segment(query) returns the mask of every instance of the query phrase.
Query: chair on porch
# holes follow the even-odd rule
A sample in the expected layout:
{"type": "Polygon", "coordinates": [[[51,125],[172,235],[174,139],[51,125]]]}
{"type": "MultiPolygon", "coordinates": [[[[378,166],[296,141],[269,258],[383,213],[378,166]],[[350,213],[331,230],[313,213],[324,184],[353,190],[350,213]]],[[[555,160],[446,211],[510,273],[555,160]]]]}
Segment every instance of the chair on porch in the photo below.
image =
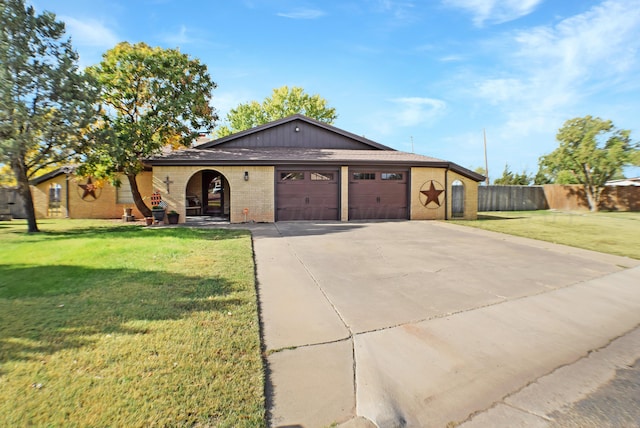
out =
{"type": "Polygon", "coordinates": [[[186,200],[186,213],[188,216],[191,212],[192,215],[202,215],[202,206],[200,200],[197,195],[187,195],[186,200]]]}

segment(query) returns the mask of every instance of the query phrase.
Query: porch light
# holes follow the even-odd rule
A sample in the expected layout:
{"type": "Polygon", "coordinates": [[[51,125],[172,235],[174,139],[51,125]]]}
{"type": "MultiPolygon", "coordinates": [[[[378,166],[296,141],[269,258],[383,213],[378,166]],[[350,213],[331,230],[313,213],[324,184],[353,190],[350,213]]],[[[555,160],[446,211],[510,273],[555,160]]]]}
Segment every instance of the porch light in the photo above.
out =
{"type": "Polygon", "coordinates": [[[300,130],[300,129],[297,125],[295,128],[295,132],[299,132],[300,130]]]}
{"type": "Polygon", "coordinates": [[[250,172],[246,171],[244,173],[244,180],[247,181],[249,180],[249,173],[250,172]]]}

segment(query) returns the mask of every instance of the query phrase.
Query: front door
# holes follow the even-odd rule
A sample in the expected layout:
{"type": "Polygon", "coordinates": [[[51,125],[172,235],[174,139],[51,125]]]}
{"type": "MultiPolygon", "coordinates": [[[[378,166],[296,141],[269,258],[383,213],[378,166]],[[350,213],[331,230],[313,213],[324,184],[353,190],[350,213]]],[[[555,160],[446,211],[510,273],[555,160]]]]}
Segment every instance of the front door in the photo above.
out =
{"type": "Polygon", "coordinates": [[[218,216],[222,217],[224,214],[224,178],[222,174],[214,171],[205,171],[203,174],[203,187],[202,191],[204,196],[203,215],[218,216]]]}

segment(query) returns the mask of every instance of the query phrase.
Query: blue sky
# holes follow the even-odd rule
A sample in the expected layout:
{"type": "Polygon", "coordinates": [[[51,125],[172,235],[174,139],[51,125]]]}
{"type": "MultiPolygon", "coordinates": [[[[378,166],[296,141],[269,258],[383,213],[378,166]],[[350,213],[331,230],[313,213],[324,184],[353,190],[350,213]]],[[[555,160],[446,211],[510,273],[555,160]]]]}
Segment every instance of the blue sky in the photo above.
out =
{"type": "MultiPolygon", "coordinates": [[[[536,173],[539,157],[558,147],[554,136],[565,120],[589,114],[612,120],[617,127],[632,130],[632,139],[640,140],[640,0],[428,0],[236,0],[232,1],[158,0],[31,0],[38,11],[51,10],[64,22],[85,67],[99,62],[102,54],[120,41],[145,42],[153,46],[177,48],[208,65],[211,76],[218,85],[212,100],[222,119],[231,108],[251,100],[262,101],[275,88],[285,85],[303,87],[307,93],[322,95],[339,114],[335,126],[397,149],[449,160],[469,168],[484,166],[483,128],[486,132],[490,178],[498,178],[507,163],[512,171],[536,173]]],[[[640,175],[640,169],[627,170],[627,175],[640,175]]]]}

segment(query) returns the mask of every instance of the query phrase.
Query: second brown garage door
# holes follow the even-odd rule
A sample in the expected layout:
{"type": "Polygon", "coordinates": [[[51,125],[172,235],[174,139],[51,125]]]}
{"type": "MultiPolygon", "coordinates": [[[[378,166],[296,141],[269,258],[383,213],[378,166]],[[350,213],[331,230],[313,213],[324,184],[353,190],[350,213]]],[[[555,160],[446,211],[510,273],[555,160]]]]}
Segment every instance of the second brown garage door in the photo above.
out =
{"type": "Polygon", "coordinates": [[[339,220],[339,169],[319,169],[289,168],[287,169],[277,169],[276,174],[276,221],[302,220],[339,220]]]}
{"type": "Polygon", "coordinates": [[[408,219],[407,191],[408,179],[408,170],[349,169],[349,220],[370,219],[408,219]]]}

